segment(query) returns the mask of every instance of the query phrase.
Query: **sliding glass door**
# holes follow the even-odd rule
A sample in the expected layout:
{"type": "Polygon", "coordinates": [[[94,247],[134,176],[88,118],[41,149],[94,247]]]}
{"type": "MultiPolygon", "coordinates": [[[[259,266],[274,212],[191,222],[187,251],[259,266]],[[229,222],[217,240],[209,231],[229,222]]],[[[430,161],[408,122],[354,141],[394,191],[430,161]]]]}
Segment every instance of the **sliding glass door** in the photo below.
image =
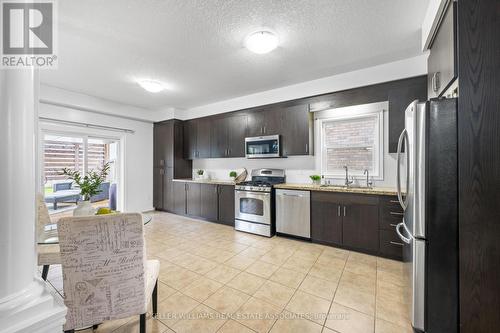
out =
{"type": "Polygon", "coordinates": [[[120,141],[116,138],[107,138],[65,133],[44,132],[42,148],[42,177],[43,191],[48,209],[51,214],[56,214],[60,217],[70,215],[76,206],[77,202],[81,200],[78,186],[68,179],[62,172],[63,168],[74,170],[84,174],[92,170],[100,170],[104,164],[109,163],[110,169],[107,178],[100,188],[100,193],[91,198],[92,204],[96,207],[111,207],[116,209],[117,190],[120,177],[120,141]]]}

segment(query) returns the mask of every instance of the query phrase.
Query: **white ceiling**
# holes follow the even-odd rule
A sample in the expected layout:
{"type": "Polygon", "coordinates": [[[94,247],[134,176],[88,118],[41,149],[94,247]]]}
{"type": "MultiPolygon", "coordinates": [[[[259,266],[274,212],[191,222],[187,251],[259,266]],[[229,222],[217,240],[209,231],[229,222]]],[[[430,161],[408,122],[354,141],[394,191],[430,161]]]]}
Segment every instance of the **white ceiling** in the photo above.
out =
{"type": "Polygon", "coordinates": [[[41,76],[42,83],[111,100],[152,109],[165,107],[188,108],[392,61],[420,54],[420,28],[429,0],[205,0],[65,0],[59,2],[59,70],[43,70],[41,76]],[[265,27],[277,33],[280,39],[280,46],[268,55],[256,55],[244,48],[243,41],[248,34],[265,27]],[[134,82],[139,78],[158,79],[168,84],[172,89],[158,94],[147,93],[134,82]]]}

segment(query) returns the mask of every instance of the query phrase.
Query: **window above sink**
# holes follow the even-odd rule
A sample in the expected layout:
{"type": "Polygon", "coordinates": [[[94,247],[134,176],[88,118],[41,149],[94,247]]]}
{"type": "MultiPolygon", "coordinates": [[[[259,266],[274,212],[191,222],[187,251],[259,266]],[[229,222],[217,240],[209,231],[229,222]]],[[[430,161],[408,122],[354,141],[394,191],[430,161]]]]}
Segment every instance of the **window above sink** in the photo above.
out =
{"type": "Polygon", "coordinates": [[[344,165],[349,167],[349,175],[358,178],[362,178],[365,169],[369,170],[369,175],[375,179],[383,179],[383,162],[384,108],[387,103],[375,103],[322,111],[315,115],[319,132],[319,145],[321,174],[328,178],[345,178],[344,165]]]}

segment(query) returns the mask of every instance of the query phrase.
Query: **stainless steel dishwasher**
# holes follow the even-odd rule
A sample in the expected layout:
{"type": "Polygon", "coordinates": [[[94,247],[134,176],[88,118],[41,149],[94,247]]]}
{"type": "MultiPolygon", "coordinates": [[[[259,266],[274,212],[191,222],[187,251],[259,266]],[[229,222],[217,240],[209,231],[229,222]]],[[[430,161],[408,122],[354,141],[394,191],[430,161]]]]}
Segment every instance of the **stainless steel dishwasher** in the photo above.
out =
{"type": "Polygon", "coordinates": [[[279,233],[310,239],[310,191],[288,190],[276,189],[276,231],[279,233]]]}

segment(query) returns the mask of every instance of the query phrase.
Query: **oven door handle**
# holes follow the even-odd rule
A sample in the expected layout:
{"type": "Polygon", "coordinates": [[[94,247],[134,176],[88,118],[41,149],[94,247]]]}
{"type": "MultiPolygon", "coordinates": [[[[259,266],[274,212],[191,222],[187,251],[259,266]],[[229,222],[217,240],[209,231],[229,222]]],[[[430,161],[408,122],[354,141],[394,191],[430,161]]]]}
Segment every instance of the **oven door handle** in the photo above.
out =
{"type": "Polygon", "coordinates": [[[244,191],[236,190],[234,191],[238,194],[241,194],[241,197],[248,197],[257,198],[261,196],[268,196],[271,194],[268,192],[260,192],[244,191]]]}

